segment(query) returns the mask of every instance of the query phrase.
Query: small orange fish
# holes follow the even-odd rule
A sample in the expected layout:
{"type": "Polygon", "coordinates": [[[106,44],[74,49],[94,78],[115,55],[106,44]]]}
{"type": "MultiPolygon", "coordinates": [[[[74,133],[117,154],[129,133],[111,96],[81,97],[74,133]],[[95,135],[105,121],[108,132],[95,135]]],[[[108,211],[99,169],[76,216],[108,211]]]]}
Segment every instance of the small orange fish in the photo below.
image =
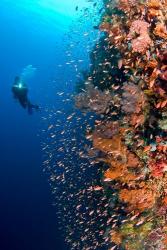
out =
{"type": "Polygon", "coordinates": [[[167,104],[167,100],[166,100],[162,102],[161,103],[161,108],[165,107],[167,104]]]}
{"type": "Polygon", "coordinates": [[[121,69],[123,64],[123,60],[121,59],[119,60],[118,61],[118,68],[121,69]]]}

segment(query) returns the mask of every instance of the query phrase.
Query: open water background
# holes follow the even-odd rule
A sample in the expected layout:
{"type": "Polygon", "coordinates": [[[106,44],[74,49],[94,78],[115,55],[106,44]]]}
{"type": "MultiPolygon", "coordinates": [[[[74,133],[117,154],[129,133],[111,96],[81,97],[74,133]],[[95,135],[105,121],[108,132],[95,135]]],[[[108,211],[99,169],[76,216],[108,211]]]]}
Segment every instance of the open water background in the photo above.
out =
{"type": "Polygon", "coordinates": [[[69,32],[69,28],[75,20],[76,16],[75,10],[76,4],[80,7],[84,6],[85,1],[81,0],[62,1],[56,0],[0,0],[0,32],[1,36],[0,43],[0,137],[0,250],[57,250],[66,249],[66,246],[59,232],[55,210],[56,208],[52,206],[52,199],[47,179],[45,175],[42,171],[42,167],[41,139],[38,135],[41,128],[41,118],[43,110],[54,103],[56,109],[55,89],[57,85],[57,91],[73,91],[74,85],[70,85],[65,90],[66,82],[70,77],[72,84],[75,84],[75,75],[73,78],[72,71],[65,71],[57,69],[57,64],[65,64],[66,60],[65,53],[66,46],[68,41],[63,40],[64,35],[69,32]],[[20,74],[23,68],[30,64],[37,68],[35,76],[27,82],[29,89],[29,94],[31,101],[41,105],[41,112],[29,116],[26,111],[19,106],[12,97],[11,88],[15,76],[20,74]]]}

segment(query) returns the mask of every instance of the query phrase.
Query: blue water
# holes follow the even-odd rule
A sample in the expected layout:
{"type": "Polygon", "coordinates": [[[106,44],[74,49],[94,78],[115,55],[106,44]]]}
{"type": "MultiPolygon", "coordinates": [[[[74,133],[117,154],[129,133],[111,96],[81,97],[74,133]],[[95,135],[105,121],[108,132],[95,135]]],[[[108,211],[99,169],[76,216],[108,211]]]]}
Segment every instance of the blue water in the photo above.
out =
{"type": "MultiPolygon", "coordinates": [[[[41,118],[43,110],[48,106],[54,104],[56,109],[55,89],[59,90],[72,91],[74,85],[63,89],[69,77],[68,69],[65,74],[63,70],[57,67],[58,64],[64,64],[66,60],[65,54],[66,42],[64,38],[70,27],[77,17],[75,10],[75,5],[84,6],[86,1],[82,0],[65,1],[53,0],[0,0],[0,32],[1,36],[0,43],[0,128],[0,235],[0,250],[56,250],[67,249],[58,227],[55,209],[52,205],[52,198],[47,178],[42,170],[42,158],[40,133],[41,127],[41,118]],[[23,68],[30,64],[37,68],[36,75],[28,81],[29,93],[30,99],[41,106],[41,112],[29,116],[25,110],[14,100],[11,91],[11,87],[15,76],[20,74],[23,68]]],[[[75,77],[73,83],[75,83],[75,77]]]]}

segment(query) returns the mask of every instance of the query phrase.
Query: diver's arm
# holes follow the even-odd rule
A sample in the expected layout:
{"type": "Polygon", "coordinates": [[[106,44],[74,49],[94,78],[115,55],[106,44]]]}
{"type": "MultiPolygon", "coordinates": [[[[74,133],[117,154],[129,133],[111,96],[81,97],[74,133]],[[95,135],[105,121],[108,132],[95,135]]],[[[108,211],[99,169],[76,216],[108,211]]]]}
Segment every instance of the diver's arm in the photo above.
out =
{"type": "Polygon", "coordinates": [[[14,83],[14,85],[12,87],[12,91],[14,95],[17,99],[22,98],[22,99],[24,98],[27,102],[27,98],[28,90],[25,84],[20,83],[20,85],[17,83],[18,84],[14,83]]]}
{"type": "Polygon", "coordinates": [[[28,87],[23,83],[19,83],[17,84],[13,84],[12,88],[16,88],[25,89],[28,87]]]}

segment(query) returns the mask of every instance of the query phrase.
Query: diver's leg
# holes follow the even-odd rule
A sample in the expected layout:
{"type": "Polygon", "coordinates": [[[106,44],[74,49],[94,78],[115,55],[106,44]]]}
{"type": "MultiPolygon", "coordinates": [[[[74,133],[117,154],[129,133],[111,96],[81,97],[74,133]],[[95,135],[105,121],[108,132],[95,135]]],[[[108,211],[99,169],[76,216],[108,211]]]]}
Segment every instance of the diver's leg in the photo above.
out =
{"type": "Polygon", "coordinates": [[[32,114],[33,113],[33,109],[38,110],[39,108],[39,106],[37,105],[32,104],[29,100],[28,102],[28,110],[29,114],[32,114]]]}
{"type": "Polygon", "coordinates": [[[20,104],[25,110],[27,107],[27,102],[26,104],[25,100],[19,99],[20,104]]]}
{"type": "Polygon", "coordinates": [[[29,100],[27,105],[28,111],[28,113],[31,114],[33,113],[33,108],[31,103],[30,102],[29,100]]]}

